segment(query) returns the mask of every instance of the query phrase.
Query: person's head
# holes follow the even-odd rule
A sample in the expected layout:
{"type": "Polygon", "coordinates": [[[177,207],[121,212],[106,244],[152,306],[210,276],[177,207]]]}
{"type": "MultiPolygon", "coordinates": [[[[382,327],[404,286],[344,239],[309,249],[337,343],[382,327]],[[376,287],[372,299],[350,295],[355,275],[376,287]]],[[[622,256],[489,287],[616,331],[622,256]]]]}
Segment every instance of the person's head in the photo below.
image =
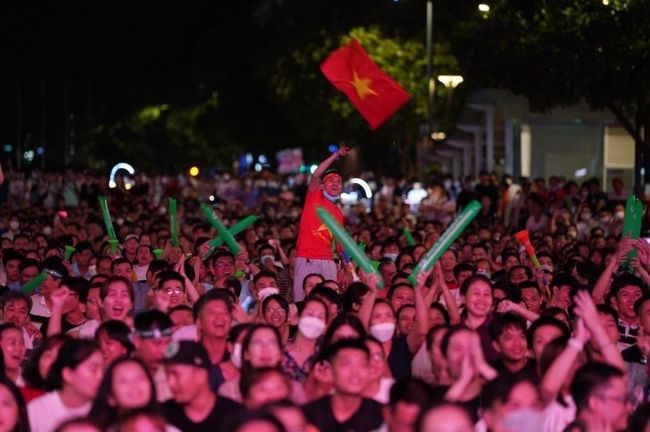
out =
{"type": "Polygon", "coordinates": [[[26,352],[25,343],[21,329],[12,323],[0,324],[0,349],[2,353],[4,361],[4,369],[8,374],[10,373],[14,375],[19,373],[22,361],[24,360],[26,352]]]}
{"type": "Polygon", "coordinates": [[[192,308],[187,305],[181,304],[169,309],[169,313],[168,314],[173,324],[173,331],[178,330],[180,327],[192,325],[193,321],[193,317],[192,308]]]}
{"type": "Polygon", "coordinates": [[[141,266],[146,266],[150,264],[154,258],[153,249],[150,245],[139,245],[136,251],[136,256],[137,264],[141,266]]]}
{"type": "Polygon", "coordinates": [[[365,328],[358,316],[350,313],[345,313],[335,317],[331,322],[326,331],[321,341],[320,351],[324,352],[328,350],[329,346],[343,339],[354,338],[365,338],[367,335],[365,328]]]}
{"type": "MultiPolygon", "coordinates": [[[[613,344],[617,343],[619,339],[619,333],[618,324],[619,316],[617,312],[613,307],[603,304],[599,304],[597,307],[599,321],[613,344]]],[[[594,348],[598,347],[597,343],[592,339],[589,344],[594,348]]]]}
{"type": "Polygon", "coordinates": [[[137,234],[131,233],[126,236],[124,246],[126,253],[131,254],[135,254],[138,248],[139,244],[139,238],[137,234]]]}
{"type": "Polygon", "coordinates": [[[130,261],[126,258],[118,258],[111,262],[111,275],[116,276],[120,276],[125,278],[130,281],[132,277],[132,265],[130,261]]]}
{"type": "Polygon", "coordinates": [[[277,367],[270,367],[252,368],[242,375],[239,382],[240,391],[245,405],[247,409],[257,409],[265,404],[286,399],[291,396],[291,385],[289,380],[282,370],[277,367]]]}
{"type": "Polygon", "coordinates": [[[169,303],[169,307],[174,307],[185,303],[186,301],[185,282],[183,276],[176,272],[171,270],[166,271],[161,271],[158,275],[158,281],[156,293],[157,296],[164,296],[169,303]]]}
{"type": "Polygon", "coordinates": [[[389,401],[388,405],[382,408],[383,419],[391,432],[413,432],[417,419],[423,409],[431,402],[432,396],[429,387],[423,381],[413,378],[403,378],[396,381],[391,388],[389,395],[389,401]]]}
{"type": "Polygon", "coordinates": [[[444,252],[440,259],[442,270],[445,272],[452,272],[458,261],[457,252],[453,250],[449,249],[444,252]]]}
{"type": "Polygon", "coordinates": [[[26,295],[18,291],[6,291],[0,298],[0,309],[2,322],[15,324],[17,327],[21,327],[26,324],[32,305],[31,299],[26,295]]]}
{"type": "Polygon", "coordinates": [[[253,279],[253,293],[256,299],[261,302],[267,297],[274,294],[279,294],[279,290],[275,274],[267,270],[262,270],[255,275],[253,279]]]}
{"type": "Polygon", "coordinates": [[[567,273],[557,273],[551,281],[550,286],[555,304],[562,306],[560,307],[568,308],[571,304],[571,293],[577,288],[579,284],[575,277],[567,273]]]}
{"type": "Polygon", "coordinates": [[[635,321],[637,318],[634,308],[635,302],[643,295],[646,290],[645,283],[638,277],[629,273],[624,273],[613,278],[611,285],[610,292],[612,296],[612,302],[621,317],[627,320],[635,321]]]}
{"type": "Polygon", "coordinates": [[[343,339],[330,346],[327,355],[332,368],[333,381],[335,392],[348,396],[357,396],[361,397],[367,384],[368,377],[369,355],[369,351],[365,343],[362,339],[343,339]]]}
{"type": "Polygon", "coordinates": [[[45,389],[45,381],[49,373],[50,368],[57,357],[59,351],[65,340],[70,337],[66,335],[58,334],[45,339],[37,349],[31,355],[23,371],[23,377],[27,385],[34,388],[45,389]]]}
{"type": "Polygon", "coordinates": [[[543,406],[539,392],[536,386],[532,381],[521,377],[501,376],[485,384],[482,394],[482,400],[484,408],[483,417],[489,429],[495,432],[505,432],[513,430],[524,430],[543,424],[542,411],[543,406]]]}
{"type": "Polygon", "coordinates": [[[327,196],[337,198],[342,190],[343,184],[342,177],[339,171],[335,169],[329,169],[324,172],[320,179],[320,185],[321,190],[327,194],[327,196]]]}
{"type": "Polygon", "coordinates": [[[286,432],[281,422],[272,415],[262,411],[252,410],[247,410],[233,421],[230,423],[228,430],[235,432],[286,432]]]}
{"type": "Polygon", "coordinates": [[[79,277],[65,277],[61,282],[61,287],[68,289],[68,297],[64,303],[62,310],[63,314],[67,314],[75,311],[81,313],[85,313],[85,302],[87,298],[89,287],[89,283],[85,278],[79,277]]]}
{"type": "Polygon", "coordinates": [[[518,316],[513,314],[497,314],[494,319],[490,324],[490,334],[494,348],[500,353],[503,360],[507,363],[517,363],[525,360],[528,351],[526,335],[526,324],[524,320],[518,316]]]}
{"type": "Polygon", "coordinates": [[[23,258],[19,265],[20,278],[19,276],[20,285],[23,285],[38,275],[41,270],[41,267],[36,259],[30,258],[23,258]]]}
{"type": "Polygon", "coordinates": [[[267,323],[279,329],[286,327],[288,323],[289,305],[286,299],[278,294],[267,296],[262,303],[262,315],[266,323],[267,323]]]}
{"type": "Polygon", "coordinates": [[[168,315],[156,309],[139,313],[134,320],[134,329],[133,340],[135,348],[135,355],[143,361],[150,371],[156,371],[163,362],[166,350],[171,341],[171,337],[173,324],[168,315]]]}
{"type": "Polygon", "coordinates": [[[107,256],[102,256],[97,259],[96,267],[97,273],[102,275],[109,276],[112,274],[111,269],[111,265],[113,261],[111,257],[107,256]]]}
{"type": "Polygon", "coordinates": [[[526,306],[529,311],[539,314],[540,313],[543,299],[542,295],[541,290],[537,282],[530,280],[519,283],[519,288],[521,292],[521,297],[526,306]]]}
{"type": "Polygon", "coordinates": [[[321,274],[315,273],[309,273],[303,280],[303,291],[306,296],[310,295],[312,289],[316,286],[324,282],[324,278],[321,274]]]}
{"type": "Polygon", "coordinates": [[[532,271],[529,267],[519,264],[521,265],[515,265],[510,268],[507,273],[507,280],[511,282],[516,285],[528,280],[534,280],[534,277],[532,271]]]}
{"type": "Polygon", "coordinates": [[[80,266],[85,268],[85,267],[89,266],[90,261],[93,256],[93,252],[92,245],[88,242],[79,242],[75,247],[76,250],[73,257],[74,261],[80,266]]]}
{"type": "Polygon", "coordinates": [[[103,375],[103,357],[97,344],[93,341],[82,339],[67,339],[63,344],[56,359],[51,366],[46,383],[47,390],[57,390],[70,392],[79,399],[91,402],[95,397],[103,375]]]}
{"type": "Polygon", "coordinates": [[[310,340],[314,340],[321,336],[327,327],[327,323],[329,319],[329,310],[326,304],[319,297],[313,296],[309,296],[304,300],[302,310],[300,314],[300,319],[298,325],[298,329],[302,337],[310,340]]]}
{"type": "Polygon", "coordinates": [[[279,365],[282,359],[282,343],[279,333],[276,328],[266,324],[256,324],[251,327],[242,343],[242,367],[247,370],[252,368],[269,367],[275,367],[279,365]]]}
{"type": "Polygon", "coordinates": [[[231,326],[232,319],[233,301],[231,296],[227,291],[214,289],[208,292],[200,297],[194,306],[194,319],[201,337],[220,338],[227,339],[231,326]]]}
{"type": "Polygon", "coordinates": [[[398,309],[396,313],[396,330],[397,334],[401,336],[410,334],[413,329],[415,323],[416,317],[416,312],[415,305],[411,304],[405,304],[398,309]]]}
{"type": "Polygon", "coordinates": [[[535,359],[539,363],[544,349],[549,342],[560,337],[567,338],[569,337],[569,330],[566,324],[553,317],[541,317],[533,322],[527,331],[528,344],[531,348],[535,359]]]}
{"type": "Polygon", "coordinates": [[[481,275],[474,275],[465,280],[461,286],[460,291],[465,300],[466,310],[469,317],[481,319],[487,317],[491,310],[493,303],[493,291],[489,280],[485,277],[481,275]]]}
{"type": "Polygon", "coordinates": [[[26,404],[22,396],[20,391],[15,384],[6,378],[0,378],[0,432],[26,432],[30,431],[29,419],[27,413],[26,404]]]}
{"type": "Polygon", "coordinates": [[[619,430],[625,427],[626,423],[629,405],[628,391],[624,374],[620,369],[604,363],[590,362],[577,370],[570,387],[570,392],[575,402],[578,412],[578,417],[587,416],[597,419],[609,429],[619,430]]]}
{"type": "Polygon", "coordinates": [[[196,341],[174,341],[170,343],[165,354],[165,370],[167,374],[169,387],[172,393],[174,401],[181,405],[186,405],[210,396],[211,391],[209,381],[209,373],[211,365],[210,359],[203,345],[197,342],[196,341]]]}
{"type": "Polygon", "coordinates": [[[105,427],[111,426],[117,416],[134,409],[155,407],[156,398],[155,387],[151,376],[146,367],[140,360],[132,358],[121,358],[112,363],[105,372],[89,416],[105,427]]]}
{"type": "Polygon", "coordinates": [[[212,257],[211,266],[212,264],[212,273],[216,279],[220,279],[233,276],[235,273],[235,260],[234,256],[231,252],[224,250],[218,250],[212,257]]]}
{"type": "Polygon", "coordinates": [[[263,405],[262,410],[270,414],[278,420],[283,425],[286,432],[305,432],[307,430],[307,421],[301,408],[289,399],[283,399],[285,400],[271,402],[263,405]]]}
{"type": "Polygon", "coordinates": [[[68,276],[68,272],[66,268],[63,264],[62,259],[59,257],[52,256],[45,259],[42,264],[43,271],[47,276],[41,285],[40,289],[42,295],[47,296],[53,292],[56,289],[60,287],[62,279],[68,276]]]}
{"type": "Polygon", "coordinates": [[[475,332],[466,328],[458,327],[453,327],[446,331],[441,340],[440,345],[440,349],[445,358],[449,368],[449,372],[452,378],[456,379],[460,376],[463,359],[470,350],[471,348],[471,344],[474,338],[475,332]]]}
{"type": "Polygon", "coordinates": [[[382,342],[387,342],[394,337],[396,326],[396,318],[395,313],[391,305],[388,301],[381,299],[376,300],[376,301],[372,311],[369,330],[370,334],[382,342]]]}
{"type": "Polygon", "coordinates": [[[9,249],[4,251],[2,260],[4,265],[5,272],[7,280],[7,283],[15,282],[20,280],[20,264],[23,258],[22,254],[13,249],[9,249]]]}
{"type": "Polygon", "coordinates": [[[392,277],[397,274],[397,268],[395,264],[391,259],[387,258],[382,258],[378,267],[378,269],[384,281],[390,281],[394,278],[392,277]]]}
{"type": "Polygon", "coordinates": [[[127,357],[130,355],[134,348],[130,338],[131,330],[128,325],[121,321],[114,320],[110,320],[102,323],[98,328],[95,334],[95,340],[99,346],[103,356],[105,365],[109,365],[118,358],[127,357]]]}
{"type": "Polygon", "coordinates": [[[475,263],[480,260],[489,260],[489,253],[488,248],[486,244],[481,242],[479,242],[472,245],[472,259],[475,263]]]}
{"type": "Polygon", "coordinates": [[[435,405],[427,409],[421,411],[420,415],[416,423],[415,432],[474,432],[474,424],[466,408],[458,404],[446,402],[435,405]]]}
{"type": "Polygon", "coordinates": [[[387,296],[390,302],[392,307],[395,311],[404,305],[409,304],[415,304],[415,294],[413,289],[411,285],[407,283],[400,283],[390,287],[388,291],[387,296]]]}
{"type": "Polygon", "coordinates": [[[635,312],[639,320],[639,325],[642,331],[646,334],[650,334],[650,294],[646,294],[637,300],[634,307],[635,312]]]}
{"type": "Polygon", "coordinates": [[[148,408],[138,408],[127,412],[118,418],[116,425],[116,430],[120,432],[164,432],[168,430],[166,420],[163,415],[156,410],[146,407],[148,408]]]}
{"type": "Polygon", "coordinates": [[[102,304],[102,311],[104,319],[108,320],[110,319],[122,321],[126,320],[133,306],[134,295],[133,291],[133,287],[130,281],[124,277],[120,276],[112,276],[105,280],[100,291],[100,297],[102,304]]]}

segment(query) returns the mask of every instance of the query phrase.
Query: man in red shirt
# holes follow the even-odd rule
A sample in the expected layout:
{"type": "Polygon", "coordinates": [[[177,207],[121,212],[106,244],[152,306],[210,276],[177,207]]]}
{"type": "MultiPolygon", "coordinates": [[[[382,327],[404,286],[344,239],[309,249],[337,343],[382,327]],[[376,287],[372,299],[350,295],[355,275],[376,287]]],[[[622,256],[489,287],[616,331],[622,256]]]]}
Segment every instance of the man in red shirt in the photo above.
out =
{"type": "Polygon", "coordinates": [[[294,280],[294,301],[300,301],[304,299],[305,295],[302,288],[303,280],[308,274],[315,273],[321,274],[325,279],[337,280],[337,269],[332,257],[332,245],[333,237],[326,225],[322,223],[316,212],[317,207],[322,206],[341,224],[343,224],[343,215],[336,203],[342,190],[343,184],[341,175],[337,170],[329,169],[332,163],[338,158],[347,154],[349,149],[342,146],[338,151],[320,163],[311,178],[301,218],[296,254],[294,280]]]}

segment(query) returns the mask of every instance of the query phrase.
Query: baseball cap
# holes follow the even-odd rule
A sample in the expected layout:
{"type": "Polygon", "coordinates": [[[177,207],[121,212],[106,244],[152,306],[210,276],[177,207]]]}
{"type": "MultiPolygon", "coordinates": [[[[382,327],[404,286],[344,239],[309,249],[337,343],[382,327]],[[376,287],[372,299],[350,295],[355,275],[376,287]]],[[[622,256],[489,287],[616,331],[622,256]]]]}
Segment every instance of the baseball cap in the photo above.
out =
{"type": "Polygon", "coordinates": [[[342,178],[343,177],[341,173],[338,169],[334,168],[329,168],[331,169],[327,169],[321,176],[320,178],[321,184],[328,176],[332,175],[336,175],[342,178]]]}
{"type": "Polygon", "coordinates": [[[198,342],[186,340],[179,341],[173,341],[169,344],[165,353],[164,364],[179,364],[188,365],[209,370],[211,366],[211,363],[208,355],[202,344],[198,342]]]}
{"type": "Polygon", "coordinates": [[[55,279],[61,279],[68,276],[68,272],[62,262],[61,257],[52,256],[45,259],[42,264],[43,271],[55,279]]]}
{"type": "Polygon", "coordinates": [[[131,233],[125,237],[125,242],[131,239],[136,239],[134,240],[139,241],[139,236],[137,234],[131,233]]]}

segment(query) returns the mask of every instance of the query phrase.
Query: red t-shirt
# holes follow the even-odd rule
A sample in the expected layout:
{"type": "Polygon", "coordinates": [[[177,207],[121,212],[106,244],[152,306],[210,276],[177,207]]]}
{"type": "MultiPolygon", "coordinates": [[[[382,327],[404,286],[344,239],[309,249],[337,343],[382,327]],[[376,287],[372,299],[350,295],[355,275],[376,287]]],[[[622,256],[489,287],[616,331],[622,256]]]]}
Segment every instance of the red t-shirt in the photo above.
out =
{"type": "Polygon", "coordinates": [[[343,215],[338,206],[324,197],[320,189],[316,189],[307,193],[306,199],[301,219],[298,239],[297,244],[296,256],[304,258],[324,260],[332,260],[332,254],[331,245],[333,237],[326,225],[321,221],[316,212],[317,207],[324,207],[335,219],[339,224],[343,225],[343,215]]]}

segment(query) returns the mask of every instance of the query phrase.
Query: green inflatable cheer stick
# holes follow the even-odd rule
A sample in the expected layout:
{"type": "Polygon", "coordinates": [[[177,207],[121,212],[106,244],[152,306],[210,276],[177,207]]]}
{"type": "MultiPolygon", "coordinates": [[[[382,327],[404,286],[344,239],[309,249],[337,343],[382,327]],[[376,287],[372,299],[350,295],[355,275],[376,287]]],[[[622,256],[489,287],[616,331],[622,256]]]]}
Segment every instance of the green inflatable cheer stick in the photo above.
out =
{"type": "MultiPolygon", "coordinates": [[[[630,194],[627,200],[626,205],[624,224],[623,226],[622,233],[623,238],[638,239],[640,236],[642,219],[643,217],[643,204],[634,195],[630,194]]],[[[638,251],[634,248],[628,252],[624,265],[628,269],[630,269],[632,259],[636,257],[638,251]]]]}
{"type": "Polygon", "coordinates": [[[42,272],[30,280],[24,285],[20,288],[20,291],[25,294],[28,294],[37,288],[44,282],[48,275],[44,272],[42,272]]]}
{"type": "MultiPolygon", "coordinates": [[[[233,237],[247,229],[247,228],[258,220],[258,217],[253,215],[249,215],[230,227],[228,230],[232,235],[233,237]]],[[[224,243],[223,239],[218,235],[208,243],[209,249],[208,253],[204,257],[204,259],[211,255],[215,249],[224,243]]]]}
{"type": "Polygon", "coordinates": [[[407,242],[407,245],[410,246],[415,246],[415,241],[410,230],[406,227],[403,228],[403,233],[407,242]]]}
{"type": "Polygon", "coordinates": [[[474,200],[465,207],[461,213],[444,232],[438,241],[426,254],[414,269],[409,277],[409,281],[414,287],[416,283],[417,274],[421,271],[429,271],[445,252],[462,233],[466,228],[470,224],[480,211],[482,206],[478,201],[474,200]]]}
{"type": "Polygon", "coordinates": [[[109,239],[109,244],[110,244],[113,255],[116,253],[117,247],[119,243],[116,236],[113,226],[108,205],[106,196],[99,196],[98,199],[104,222],[109,239]]]}
{"type": "Polygon", "coordinates": [[[73,247],[68,245],[65,245],[64,260],[66,261],[70,261],[70,259],[72,256],[76,251],[77,250],[73,247]]]}
{"type": "MultiPolygon", "coordinates": [[[[318,207],[316,211],[319,217],[327,227],[335,238],[343,247],[362,270],[367,273],[373,273],[380,275],[369,259],[356,243],[327,210],[322,207],[318,207]]],[[[378,288],[383,288],[383,281],[379,284],[378,288]]]]}
{"type": "Polygon", "coordinates": [[[214,216],[211,209],[204,203],[202,203],[201,208],[204,214],[210,223],[217,231],[219,235],[223,240],[226,245],[230,248],[233,254],[237,255],[241,250],[238,244],[231,233],[224,226],[219,219],[214,216]]]}
{"type": "Polygon", "coordinates": [[[178,246],[179,244],[178,226],[177,211],[177,199],[169,197],[169,202],[170,227],[171,242],[173,246],[178,246]]]}
{"type": "Polygon", "coordinates": [[[159,260],[161,259],[164,253],[164,250],[160,248],[155,248],[154,250],[153,248],[153,253],[156,259],[159,260]]]}

